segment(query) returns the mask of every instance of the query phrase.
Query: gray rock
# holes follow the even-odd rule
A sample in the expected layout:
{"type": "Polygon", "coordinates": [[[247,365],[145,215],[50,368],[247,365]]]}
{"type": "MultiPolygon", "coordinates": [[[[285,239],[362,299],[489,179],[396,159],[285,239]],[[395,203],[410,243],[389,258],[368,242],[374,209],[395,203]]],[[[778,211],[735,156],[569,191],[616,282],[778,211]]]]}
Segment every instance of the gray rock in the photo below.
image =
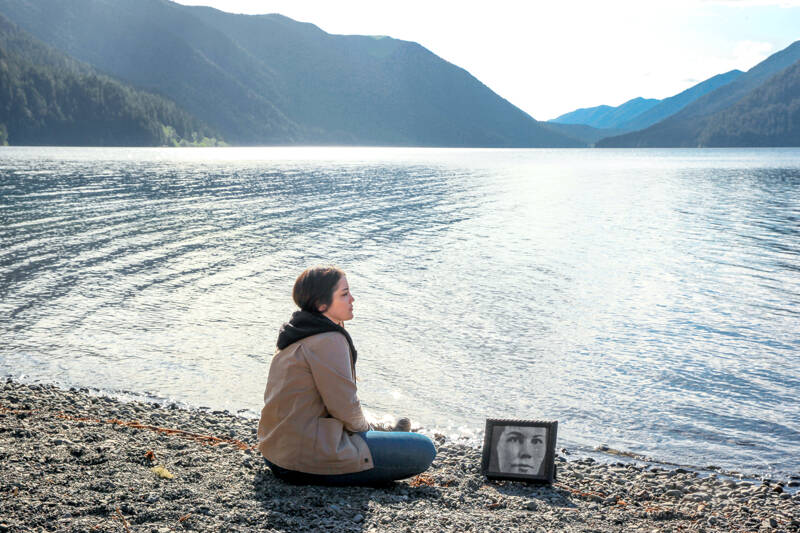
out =
{"type": "MultiPolygon", "coordinates": [[[[384,488],[295,486],[278,481],[260,459],[259,451],[243,452],[227,445],[209,446],[176,436],[143,430],[118,431],[115,427],[90,423],[81,428],[76,422],[35,416],[20,421],[10,416],[0,421],[0,445],[0,496],[3,507],[1,522],[9,531],[88,531],[104,516],[111,520],[106,526],[124,530],[116,516],[118,507],[134,532],[163,533],[177,529],[240,532],[260,530],[287,531],[485,531],[703,531],[756,530],[770,518],[788,531],[796,530],[798,497],[772,492],[777,485],[771,482],[766,491],[726,479],[697,478],[692,472],[666,471],[619,463],[605,464],[580,458],[561,464],[556,486],[538,486],[509,481],[489,482],[478,473],[482,450],[443,439],[430,473],[435,486],[411,487],[408,479],[384,488]],[[163,481],[152,474],[142,456],[146,450],[154,450],[157,460],[177,476],[163,481]],[[696,504],[685,494],[707,493],[712,500],[696,504]],[[13,439],[15,429],[30,431],[36,439],[13,439]],[[76,459],[69,450],[84,447],[86,452],[76,459]],[[662,511],[645,511],[653,499],[662,500],[651,506],[662,511]],[[743,505],[752,497],[752,513],[743,505]],[[66,441],[61,445],[52,444],[57,438],[66,441]],[[68,510],[71,520],[60,519],[68,510]],[[103,463],[91,463],[102,455],[103,463]],[[618,498],[628,505],[615,505],[618,498]],[[8,498],[16,486],[18,493],[8,498]]],[[[219,436],[235,433],[242,441],[254,443],[256,421],[223,413],[215,414],[109,401],[86,402],[87,395],[47,388],[47,396],[17,385],[0,388],[0,405],[9,405],[10,391],[33,410],[57,410],[75,398],[78,413],[93,418],[129,418],[131,413],[144,423],[219,436]]]]}

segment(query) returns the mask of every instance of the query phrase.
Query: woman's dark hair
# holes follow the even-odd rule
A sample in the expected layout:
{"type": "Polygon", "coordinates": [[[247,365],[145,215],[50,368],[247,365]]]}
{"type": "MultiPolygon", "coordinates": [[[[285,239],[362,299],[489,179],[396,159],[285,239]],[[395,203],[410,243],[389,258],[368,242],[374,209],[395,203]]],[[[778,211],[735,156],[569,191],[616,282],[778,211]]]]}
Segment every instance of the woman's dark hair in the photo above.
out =
{"type": "Polygon", "coordinates": [[[300,274],[296,280],[293,289],[293,300],[301,310],[319,314],[319,306],[329,307],[332,301],[334,289],[340,280],[346,274],[342,270],[332,266],[319,266],[309,268],[300,274]]]}

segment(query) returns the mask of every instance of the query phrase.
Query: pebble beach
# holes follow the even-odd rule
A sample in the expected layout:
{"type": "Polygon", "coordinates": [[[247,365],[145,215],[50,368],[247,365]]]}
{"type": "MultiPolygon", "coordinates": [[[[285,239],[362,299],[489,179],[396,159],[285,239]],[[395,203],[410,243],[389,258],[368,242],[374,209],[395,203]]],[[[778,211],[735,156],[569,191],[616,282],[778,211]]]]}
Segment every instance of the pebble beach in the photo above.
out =
{"type": "Polygon", "coordinates": [[[288,485],[274,478],[255,448],[256,420],[218,411],[181,409],[174,405],[125,402],[79,389],[64,390],[50,385],[27,385],[8,379],[0,387],[0,532],[135,532],[164,533],[174,531],[328,531],[340,532],[424,531],[657,532],[800,531],[800,479],[750,481],[634,462],[603,462],[562,452],[558,458],[558,478],[552,486],[489,480],[480,474],[481,450],[434,435],[439,452],[428,473],[385,486],[338,488],[288,485]]]}

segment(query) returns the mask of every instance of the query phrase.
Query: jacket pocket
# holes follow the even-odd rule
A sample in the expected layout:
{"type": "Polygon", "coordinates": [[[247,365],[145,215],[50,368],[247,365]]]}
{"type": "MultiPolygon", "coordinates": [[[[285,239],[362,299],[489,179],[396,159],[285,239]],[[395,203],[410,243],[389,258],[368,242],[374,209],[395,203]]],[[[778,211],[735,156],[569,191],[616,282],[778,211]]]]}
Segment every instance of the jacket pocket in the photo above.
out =
{"type": "Polygon", "coordinates": [[[342,444],[343,424],[341,421],[335,418],[319,418],[318,423],[314,449],[320,462],[335,462],[341,459],[340,455],[343,450],[340,449],[342,444]]]}

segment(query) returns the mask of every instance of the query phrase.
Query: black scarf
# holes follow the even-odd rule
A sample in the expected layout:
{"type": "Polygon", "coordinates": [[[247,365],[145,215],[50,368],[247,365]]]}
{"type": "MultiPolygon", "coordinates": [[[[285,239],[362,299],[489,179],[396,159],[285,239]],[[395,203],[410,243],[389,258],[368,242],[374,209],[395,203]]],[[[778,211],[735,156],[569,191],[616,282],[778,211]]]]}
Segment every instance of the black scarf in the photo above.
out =
{"type": "Polygon", "coordinates": [[[277,348],[280,350],[293,343],[304,338],[320,333],[329,332],[338,332],[343,334],[347,341],[354,366],[357,358],[357,353],[349,333],[342,327],[332,321],[320,313],[314,313],[307,311],[301,310],[293,313],[289,322],[283,324],[280,329],[277,341],[277,348]]]}

